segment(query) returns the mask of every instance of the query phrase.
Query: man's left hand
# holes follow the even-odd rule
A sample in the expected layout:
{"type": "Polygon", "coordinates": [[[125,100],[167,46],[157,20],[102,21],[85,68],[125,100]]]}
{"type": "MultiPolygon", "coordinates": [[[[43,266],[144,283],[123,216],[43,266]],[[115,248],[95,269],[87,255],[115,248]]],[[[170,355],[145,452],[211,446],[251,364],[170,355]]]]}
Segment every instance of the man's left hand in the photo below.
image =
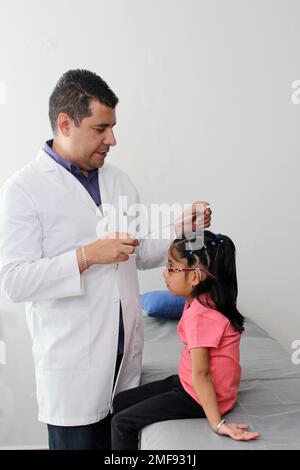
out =
{"type": "Polygon", "coordinates": [[[208,228],[211,224],[211,216],[212,212],[207,201],[194,201],[190,207],[184,211],[179,219],[175,224],[175,228],[177,236],[181,238],[183,234],[186,236],[192,234],[196,235],[198,231],[208,228]]]}

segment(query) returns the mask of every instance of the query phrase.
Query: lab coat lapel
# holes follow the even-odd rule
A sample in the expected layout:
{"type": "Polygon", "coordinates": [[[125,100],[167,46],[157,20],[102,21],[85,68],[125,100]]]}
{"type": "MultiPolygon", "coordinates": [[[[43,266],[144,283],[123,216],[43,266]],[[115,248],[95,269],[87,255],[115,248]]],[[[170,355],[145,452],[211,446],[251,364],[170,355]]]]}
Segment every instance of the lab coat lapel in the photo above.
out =
{"type": "MultiPolygon", "coordinates": [[[[73,197],[73,196],[79,199],[89,207],[93,212],[99,216],[103,215],[102,209],[97,207],[94,201],[88,192],[84,187],[71,173],[56,162],[41,149],[37,157],[37,161],[40,169],[46,173],[50,173],[55,178],[61,189],[73,197]]],[[[111,204],[113,203],[113,196],[115,185],[115,177],[105,168],[98,169],[98,182],[100,189],[101,200],[102,204],[106,203],[111,204]]]]}
{"type": "MultiPolygon", "coordinates": [[[[116,213],[117,209],[116,198],[119,195],[116,193],[117,187],[116,180],[116,176],[114,172],[109,165],[105,165],[98,170],[98,179],[100,190],[101,202],[102,204],[98,211],[98,215],[103,217],[102,224],[102,232],[112,232],[117,231],[116,218],[116,213]]],[[[101,231],[99,225],[99,235],[101,238],[101,231]]]]}

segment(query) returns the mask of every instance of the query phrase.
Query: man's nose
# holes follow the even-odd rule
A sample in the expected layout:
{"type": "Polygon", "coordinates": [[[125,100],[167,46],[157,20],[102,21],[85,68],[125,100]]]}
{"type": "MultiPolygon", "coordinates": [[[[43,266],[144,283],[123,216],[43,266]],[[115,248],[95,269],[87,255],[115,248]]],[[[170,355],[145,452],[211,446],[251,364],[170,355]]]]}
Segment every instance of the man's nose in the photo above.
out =
{"type": "Polygon", "coordinates": [[[116,145],[116,141],[113,130],[111,128],[107,128],[104,141],[103,143],[110,146],[114,146],[116,145]]]}

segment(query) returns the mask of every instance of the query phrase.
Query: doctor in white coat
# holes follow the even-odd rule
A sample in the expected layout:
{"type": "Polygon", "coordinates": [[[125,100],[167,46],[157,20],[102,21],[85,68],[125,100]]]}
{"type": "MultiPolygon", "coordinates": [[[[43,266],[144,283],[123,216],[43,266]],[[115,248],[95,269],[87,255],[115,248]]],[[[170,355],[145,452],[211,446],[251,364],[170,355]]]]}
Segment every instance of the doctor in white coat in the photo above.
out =
{"type": "MultiPolygon", "coordinates": [[[[137,241],[135,232],[121,238],[117,234],[99,238],[99,225],[103,217],[102,207],[118,208],[120,197],[126,196],[128,207],[139,202],[138,193],[128,176],[118,169],[104,162],[110,148],[116,144],[113,127],[116,123],[115,109],[118,99],[105,82],[94,73],[84,70],[70,70],[61,77],[50,98],[49,114],[54,136],[39,152],[36,158],[11,177],[2,187],[0,195],[0,279],[2,291],[14,302],[25,302],[27,319],[32,341],[33,356],[35,365],[39,419],[48,425],[50,449],[108,449],[110,437],[110,415],[112,399],[115,393],[138,385],[140,380],[143,340],[137,270],[153,268],[165,264],[170,240],[175,237],[174,231],[170,231],[169,239],[146,239],[137,241]]],[[[205,228],[210,225],[211,210],[205,209],[205,228]]]]}

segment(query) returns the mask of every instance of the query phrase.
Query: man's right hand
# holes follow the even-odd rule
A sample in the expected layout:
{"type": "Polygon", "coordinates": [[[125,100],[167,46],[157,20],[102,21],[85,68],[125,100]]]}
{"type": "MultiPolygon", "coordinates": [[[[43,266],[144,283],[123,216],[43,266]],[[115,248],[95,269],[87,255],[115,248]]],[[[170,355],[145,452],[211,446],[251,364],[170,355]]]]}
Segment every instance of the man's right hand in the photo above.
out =
{"type": "MultiPolygon", "coordinates": [[[[95,264],[111,264],[126,261],[129,259],[129,255],[134,253],[136,247],[139,243],[138,240],[127,233],[122,233],[117,232],[108,234],[104,237],[84,247],[84,249],[89,267],[95,264]]],[[[80,272],[84,271],[85,267],[81,248],[78,248],[76,253],[80,272]]]]}

